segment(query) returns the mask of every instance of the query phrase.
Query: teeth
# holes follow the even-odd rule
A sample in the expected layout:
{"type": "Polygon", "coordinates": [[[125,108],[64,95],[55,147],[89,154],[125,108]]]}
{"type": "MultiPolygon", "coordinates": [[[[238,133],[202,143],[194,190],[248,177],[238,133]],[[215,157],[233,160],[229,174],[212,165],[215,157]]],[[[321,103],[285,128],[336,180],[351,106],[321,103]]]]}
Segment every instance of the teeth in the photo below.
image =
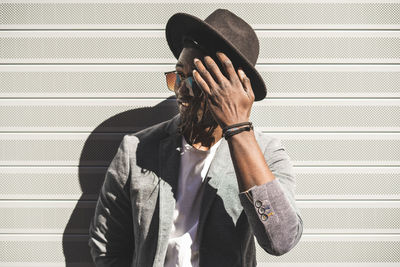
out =
{"type": "Polygon", "coordinates": [[[177,101],[178,103],[179,104],[186,107],[190,104],[189,103],[185,101],[179,100],[177,101]]]}

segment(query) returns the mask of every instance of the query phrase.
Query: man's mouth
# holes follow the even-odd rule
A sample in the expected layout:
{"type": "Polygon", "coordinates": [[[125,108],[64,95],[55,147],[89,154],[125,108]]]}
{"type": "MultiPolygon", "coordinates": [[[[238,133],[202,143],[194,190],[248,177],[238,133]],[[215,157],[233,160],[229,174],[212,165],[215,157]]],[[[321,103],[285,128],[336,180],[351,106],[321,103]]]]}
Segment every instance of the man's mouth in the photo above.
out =
{"type": "Polygon", "coordinates": [[[185,107],[189,106],[189,100],[181,98],[178,98],[177,101],[178,104],[183,106],[185,107]]]}

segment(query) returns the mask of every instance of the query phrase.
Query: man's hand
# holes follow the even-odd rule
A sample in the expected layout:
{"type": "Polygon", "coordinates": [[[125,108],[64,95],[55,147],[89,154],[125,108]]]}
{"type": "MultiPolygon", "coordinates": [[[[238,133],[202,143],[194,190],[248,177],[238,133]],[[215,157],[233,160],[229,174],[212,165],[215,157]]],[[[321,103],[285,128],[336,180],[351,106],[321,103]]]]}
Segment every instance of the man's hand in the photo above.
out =
{"type": "Polygon", "coordinates": [[[239,69],[237,74],[232,63],[228,57],[223,52],[217,52],[217,56],[223,66],[228,77],[224,76],[215,61],[209,56],[205,56],[204,59],[207,69],[199,59],[195,58],[194,61],[197,70],[193,70],[193,76],[197,84],[204,92],[206,96],[209,108],[218,124],[222,127],[242,122],[247,122],[249,119],[251,108],[255,98],[250,81],[241,69],[239,69]]]}

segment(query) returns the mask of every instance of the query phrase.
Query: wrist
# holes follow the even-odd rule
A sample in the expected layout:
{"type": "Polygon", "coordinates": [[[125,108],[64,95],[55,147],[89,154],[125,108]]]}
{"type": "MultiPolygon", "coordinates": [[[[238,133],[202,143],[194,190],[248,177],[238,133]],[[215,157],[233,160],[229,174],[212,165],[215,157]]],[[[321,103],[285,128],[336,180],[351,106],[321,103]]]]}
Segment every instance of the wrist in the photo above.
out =
{"type": "Polygon", "coordinates": [[[248,132],[253,130],[253,126],[251,122],[247,122],[248,121],[239,123],[229,125],[223,128],[223,137],[227,140],[228,140],[235,135],[239,134],[243,132],[248,132]]]}
{"type": "Polygon", "coordinates": [[[249,131],[244,131],[238,134],[234,135],[225,141],[231,146],[235,146],[239,144],[240,144],[247,147],[252,146],[250,145],[254,142],[257,142],[256,139],[255,135],[253,130],[249,131]]]}
{"type": "Polygon", "coordinates": [[[248,138],[252,138],[256,135],[254,135],[254,130],[249,130],[251,131],[244,131],[240,133],[234,135],[229,138],[228,141],[231,140],[241,139],[248,138]]]}
{"type": "Polygon", "coordinates": [[[247,119],[240,119],[232,121],[227,122],[223,122],[219,123],[220,127],[223,129],[232,125],[238,124],[244,122],[249,122],[249,121],[248,117],[247,119]]]}

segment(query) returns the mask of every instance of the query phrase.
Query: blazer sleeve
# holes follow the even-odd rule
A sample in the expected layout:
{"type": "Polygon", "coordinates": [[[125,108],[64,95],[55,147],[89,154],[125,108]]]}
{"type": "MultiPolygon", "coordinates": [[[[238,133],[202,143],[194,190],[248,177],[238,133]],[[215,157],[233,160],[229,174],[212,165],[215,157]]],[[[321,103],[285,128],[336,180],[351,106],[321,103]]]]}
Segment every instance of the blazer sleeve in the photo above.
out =
{"type": "Polygon", "coordinates": [[[91,220],[89,230],[89,239],[88,243],[92,259],[97,267],[109,267],[113,266],[118,267],[130,267],[132,258],[134,242],[132,220],[131,206],[129,188],[129,147],[127,141],[127,136],[124,136],[115,155],[108,168],[105,175],[105,179],[98,197],[94,216],[91,220]]]}
{"type": "Polygon", "coordinates": [[[296,180],[291,161],[284,147],[279,139],[274,137],[267,146],[264,154],[267,164],[274,175],[275,179],[262,185],[255,186],[244,192],[239,192],[239,197],[251,227],[258,243],[266,252],[272,255],[279,256],[284,254],[291,250],[299,241],[302,235],[303,229],[303,223],[300,212],[295,203],[295,194],[296,180]]]}

